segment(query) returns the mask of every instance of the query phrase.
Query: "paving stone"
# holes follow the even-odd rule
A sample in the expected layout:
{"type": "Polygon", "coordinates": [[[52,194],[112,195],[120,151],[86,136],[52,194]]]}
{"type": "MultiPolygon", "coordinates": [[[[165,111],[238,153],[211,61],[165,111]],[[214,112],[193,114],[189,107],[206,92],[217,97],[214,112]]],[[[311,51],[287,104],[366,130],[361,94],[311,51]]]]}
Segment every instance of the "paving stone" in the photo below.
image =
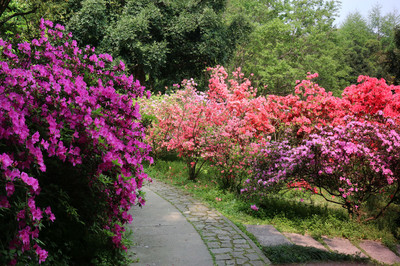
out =
{"type": "Polygon", "coordinates": [[[196,216],[205,216],[206,214],[202,212],[191,212],[191,215],[196,216]]]}
{"type": "Polygon", "coordinates": [[[220,235],[227,235],[230,233],[224,230],[218,229],[217,229],[213,231],[215,232],[213,233],[220,235]]]}
{"type": "Polygon", "coordinates": [[[245,259],[236,259],[236,263],[239,265],[242,265],[249,261],[247,258],[243,258],[245,259]]]}
{"type": "Polygon", "coordinates": [[[262,260],[259,260],[255,261],[250,261],[249,264],[253,266],[265,266],[264,262],[260,261],[262,260]]]}
{"type": "Polygon", "coordinates": [[[271,225],[246,225],[246,230],[253,234],[256,238],[260,245],[265,246],[272,246],[283,245],[287,244],[288,245],[292,244],[284,235],[277,230],[271,225]]]}
{"type": "Polygon", "coordinates": [[[208,236],[203,238],[206,240],[209,241],[217,241],[217,239],[213,236],[208,236]]]}
{"type": "Polygon", "coordinates": [[[358,255],[361,257],[368,257],[364,254],[347,239],[339,238],[331,238],[323,237],[324,242],[325,242],[330,249],[339,253],[341,253],[349,255],[358,255]]]}
{"type": "Polygon", "coordinates": [[[306,235],[302,235],[293,233],[284,233],[284,235],[290,239],[294,244],[302,246],[307,246],[316,248],[327,251],[327,249],[320,243],[314,239],[310,236],[306,235]]]}
{"type": "Polygon", "coordinates": [[[220,254],[225,253],[232,252],[232,249],[230,248],[218,248],[216,249],[211,249],[211,252],[215,254],[220,254]]]}
{"type": "Polygon", "coordinates": [[[233,258],[228,254],[222,254],[220,255],[216,255],[215,257],[216,261],[221,260],[229,260],[233,258]]]}
{"type": "Polygon", "coordinates": [[[233,252],[232,253],[233,257],[238,258],[244,258],[242,259],[246,258],[244,256],[244,251],[239,252],[235,251],[233,252]]]}
{"type": "Polygon", "coordinates": [[[235,244],[234,247],[237,248],[241,248],[248,249],[251,247],[247,244],[235,244]]]}
{"type": "Polygon", "coordinates": [[[249,253],[251,254],[245,254],[244,256],[248,258],[248,259],[252,261],[253,260],[259,260],[260,258],[258,254],[254,253],[249,253]]]}
{"type": "Polygon", "coordinates": [[[208,218],[204,221],[207,223],[216,223],[219,222],[215,219],[210,217],[206,217],[208,218]]]}
{"type": "Polygon", "coordinates": [[[359,247],[366,251],[369,256],[374,259],[380,262],[382,262],[388,264],[400,263],[400,258],[394,253],[389,249],[380,243],[375,241],[365,240],[361,242],[360,241],[359,247]]]}
{"type": "Polygon", "coordinates": [[[221,247],[221,243],[217,242],[207,242],[206,245],[210,248],[219,248],[221,247]]]}
{"type": "Polygon", "coordinates": [[[230,236],[228,235],[218,235],[217,237],[221,240],[225,240],[230,239],[230,236]]]}
{"type": "Polygon", "coordinates": [[[236,264],[235,260],[229,260],[225,261],[226,265],[235,265],[236,264]]]}
{"type": "Polygon", "coordinates": [[[232,241],[234,242],[232,243],[237,244],[243,244],[248,242],[244,239],[236,239],[232,241]]]}
{"type": "Polygon", "coordinates": [[[221,245],[222,248],[232,248],[233,246],[231,242],[222,242],[221,245]]]}
{"type": "Polygon", "coordinates": [[[216,261],[216,265],[219,266],[225,266],[226,265],[225,260],[219,260],[221,261],[216,261]]]}

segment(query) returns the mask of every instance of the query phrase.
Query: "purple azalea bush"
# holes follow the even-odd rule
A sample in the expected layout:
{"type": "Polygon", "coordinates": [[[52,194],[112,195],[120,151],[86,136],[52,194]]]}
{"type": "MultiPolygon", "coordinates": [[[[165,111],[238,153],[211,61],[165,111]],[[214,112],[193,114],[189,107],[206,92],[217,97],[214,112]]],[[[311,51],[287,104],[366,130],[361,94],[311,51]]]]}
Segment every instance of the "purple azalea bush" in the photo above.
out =
{"type": "MultiPolygon", "coordinates": [[[[125,224],[133,221],[128,211],[134,203],[144,203],[140,193],[143,181],[147,178],[143,171],[142,162],[153,160],[149,157],[150,147],[143,143],[144,133],[140,120],[139,107],[132,102],[145,93],[145,88],[131,76],[124,75],[124,63],[114,64],[111,56],[107,54],[96,54],[93,48],[80,49],[70,33],[66,33],[63,26],[42,19],[40,23],[40,38],[14,45],[0,38],[0,227],[2,231],[0,238],[1,249],[0,264],[43,263],[49,255],[47,247],[51,248],[56,232],[51,232],[51,227],[73,216],[87,227],[94,228],[108,236],[113,249],[125,249],[122,239],[125,224]],[[86,209],[98,212],[92,216],[78,211],[86,209]],[[47,236],[42,239],[41,232],[48,230],[47,236]],[[65,194],[52,195],[56,190],[65,194]]],[[[63,237],[77,232],[63,232],[63,237]]],[[[57,229],[67,228],[69,221],[57,229]]]]}
{"type": "Polygon", "coordinates": [[[299,145],[293,146],[286,141],[282,142],[271,142],[263,151],[263,155],[254,165],[254,176],[247,180],[241,192],[245,195],[262,197],[272,193],[274,189],[284,187],[291,182],[303,180],[312,186],[318,188],[318,194],[328,201],[341,205],[352,215],[363,221],[379,217],[388,207],[400,192],[400,126],[390,119],[381,117],[374,120],[360,120],[350,117],[346,117],[344,125],[333,127],[318,128],[317,133],[311,135],[299,145]]]}

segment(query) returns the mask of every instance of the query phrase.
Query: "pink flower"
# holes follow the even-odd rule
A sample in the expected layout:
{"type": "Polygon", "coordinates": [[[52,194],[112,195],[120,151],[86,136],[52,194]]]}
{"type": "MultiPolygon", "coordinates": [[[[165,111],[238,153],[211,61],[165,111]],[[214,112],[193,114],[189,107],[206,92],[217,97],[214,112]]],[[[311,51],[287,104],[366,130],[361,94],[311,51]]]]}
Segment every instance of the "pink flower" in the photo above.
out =
{"type": "Polygon", "coordinates": [[[9,156],[8,154],[4,153],[2,154],[0,154],[0,163],[2,163],[2,168],[5,169],[9,166],[12,165],[13,161],[9,156]]]}
{"type": "Polygon", "coordinates": [[[258,211],[260,209],[255,205],[251,205],[251,209],[255,211],[258,211]]]}
{"type": "Polygon", "coordinates": [[[0,208],[9,208],[11,207],[9,202],[7,198],[5,197],[7,196],[0,196],[0,208]]]}
{"type": "Polygon", "coordinates": [[[34,247],[35,249],[35,251],[39,258],[39,264],[40,264],[46,260],[48,256],[48,252],[45,250],[41,248],[36,244],[34,247]]]}
{"type": "Polygon", "coordinates": [[[33,221],[34,220],[40,221],[41,220],[43,216],[42,215],[42,210],[41,212],[40,208],[33,208],[35,209],[31,209],[32,217],[33,221]]]}
{"type": "Polygon", "coordinates": [[[6,188],[7,195],[9,198],[12,194],[13,196],[13,194],[15,190],[14,184],[12,182],[8,182],[7,184],[6,182],[5,190],[6,188]]]}
{"type": "Polygon", "coordinates": [[[38,180],[32,177],[30,177],[24,172],[22,172],[21,175],[21,179],[28,185],[32,187],[34,191],[37,191],[39,187],[39,185],[38,180]]]}
{"type": "Polygon", "coordinates": [[[28,226],[23,229],[19,231],[18,235],[23,244],[26,245],[30,243],[30,229],[32,229],[28,226]]]}

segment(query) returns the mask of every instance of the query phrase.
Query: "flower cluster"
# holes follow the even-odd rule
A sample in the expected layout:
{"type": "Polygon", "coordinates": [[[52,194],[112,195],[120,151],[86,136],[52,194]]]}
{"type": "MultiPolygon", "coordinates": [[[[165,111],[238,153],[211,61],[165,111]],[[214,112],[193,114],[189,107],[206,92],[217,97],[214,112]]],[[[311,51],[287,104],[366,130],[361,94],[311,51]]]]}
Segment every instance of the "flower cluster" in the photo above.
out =
{"type": "Polygon", "coordinates": [[[38,240],[40,228],[44,220],[54,221],[58,218],[52,213],[51,206],[37,206],[35,199],[42,192],[38,176],[46,171],[46,158],[57,158],[59,162],[73,167],[90,162],[92,168],[87,180],[93,185],[103,175],[108,175],[113,182],[102,188],[109,204],[106,222],[103,226],[114,233],[112,240],[118,248],[121,244],[120,240],[123,229],[120,225],[131,221],[132,217],[127,213],[131,205],[136,202],[136,191],[140,189],[145,176],[141,165],[144,160],[152,160],[149,156],[149,146],[141,142],[145,136],[140,122],[139,106],[132,104],[133,99],[143,95],[145,89],[131,76],[127,76],[121,71],[125,68],[123,62],[112,67],[112,56],[105,54],[96,55],[93,48],[88,46],[83,50],[78,47],[76,41],[72,40],[71,35],[64,32],[64,27],[42,19],[40,23],[41,34],[40,38],[13,46],[7,41],[0,39],[0,184],[4,189],[0,193],[0,208],[12,211],[18,224],[16,232],[9,244],[9,250],[18,250],[10,263],[15,263],[18,256],[22,256],[27,251],[34,251],[40,264],[47,258],[47,252],[41,248],[38,240]]]}
{"type": "Polygon", "coordinates": [[[345,125],[316,128],[316,133],[312,134],[298,146],[291,146],[284,142],[278,142],[270,144],[273,148],[265,151],[265,157],[259,159],[255,166],[255,175],[246,182],[247,186],[243,189],[243,193],[258,194],[267,193],[270,186],[274,187],[278,184],[295,184],[296,180],[301,179],[310,185],[324,190],[334,197],[325,199],[341,205],[347,209],[350,214],[356,214],[358,218],[362,216],[366,201],[375,195],[382,194],[387,194],[380,203],[380,210],[375,217],[379,216],[392,202],[390,195],[396,195],[400,189],[400,182],[399,178],[400,170],[400,127],[391,119],[381,118],[382,124],[374,121],[360,121],[354,117],[345,117],[345,125]]]}

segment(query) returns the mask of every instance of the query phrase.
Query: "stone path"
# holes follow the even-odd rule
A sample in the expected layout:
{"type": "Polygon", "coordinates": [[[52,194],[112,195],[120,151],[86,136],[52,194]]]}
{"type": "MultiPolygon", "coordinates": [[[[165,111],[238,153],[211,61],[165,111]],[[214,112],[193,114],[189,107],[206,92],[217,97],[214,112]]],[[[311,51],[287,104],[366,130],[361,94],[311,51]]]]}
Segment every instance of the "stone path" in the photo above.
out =
{"type": "MultiPolygon", "coordinates": [[[[271,263],[253,241],[235,225],[229,220],[217,211],[207,206],[180,189],[168,184],[153,180],[152,184],[146,184],[145,189],[151,206],[146,206],[141,210],[133,209],[134,221],[132,227],[137,245],[132,249],[141,257],[141,262],[132,265],[139,265],[213,265],[212,255],[216,265],[267,265],[271,263]]],[[[400,257],[378,242],[372,241],[361,241],[357,248],[347,239],[323,237],[324,245],[310,237],[291,233],[280,233],[271,225],[246,225],[247,231],[253,234],[262,246],[273,246],[285,244],[289,245],[293,244],[313,247],[351,255],[367,256],[381,263],[400,265],[400,257]]],[[[329,265],[324,262],[319,265],[329,265]]],[[[400,252],[400,245],[397,250],[400,252]]]]}
{"type": "Polygon", "coordinates": [[[193,226],[201,236],[213,257],[215,258],[216,265],[268,265],[270,262],[252,240],[230,221],[216,210],[206,206],[181,190],[170,185],[154,180],[147,187],[174,205],[193,226]]]}
{"type": "Polygon", "coordinates": [[[182,214],[171,204],[149,189],[145,188],[146,196],[146,206],[142,208],[135,206],[131,211],[133,218],[133,223],[127,226],[134,232],[133,237],[134,244],[130,249],[130,253],[135,255],[135,259],[138,261],[130,266],[159,265],[180,265],[184,266],[189,265],[213,265],[213,260],[208,249],[198,233],[182,214]]]}

